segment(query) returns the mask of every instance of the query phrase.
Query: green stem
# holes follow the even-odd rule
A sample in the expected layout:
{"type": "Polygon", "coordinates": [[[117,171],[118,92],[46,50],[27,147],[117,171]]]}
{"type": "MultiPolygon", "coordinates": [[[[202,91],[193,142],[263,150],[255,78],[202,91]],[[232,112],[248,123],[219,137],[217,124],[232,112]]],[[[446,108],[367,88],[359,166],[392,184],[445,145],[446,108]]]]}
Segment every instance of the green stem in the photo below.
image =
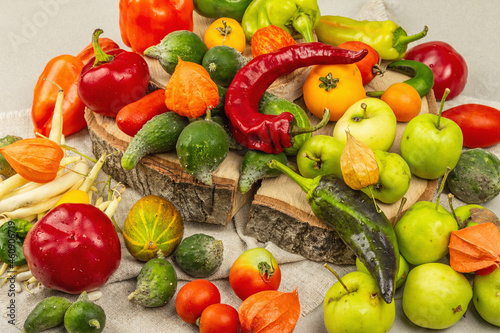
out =
{"type": "Polygon", "coordinates": [[[95,61],[93,67],[96,67],[104,63],[106,63],[111,62],[114,58],[113,56],[106,54],[99,44],[99,35],[103,33],[103,29],[96,29],[93,34],[92,41],[95,57],[95,61]]]}
{"type": "Polygon", "coordinates": [[[293,171],[288,167],[280,162],[276,160],[272,160],[267,164],[270,168],[279,170],[288,176],[293,180],[307,193],[314,188],[317,184],[319,177],[312,179],[303,177],[293,171]]]}
{"type": "Polygon", "coordinates": [[[440,197],[444,188],[445,183],[448,175],[451,170],[450,166],[449,168],[448,166],[445,174],[442,179],[438,192],[437,196],[435,209],[438,210],[439,203],[440,201],[440,197]]]}
{"type": "Polygon", "coordinates": [[[101,326],[100,325],[99,321],[96,319],[92,319],[90,320],[89,321],[89,326],[93,328],[100,329],[101,326]]]}
{"type": "Polygon", "coordinates": [[[310,127],[301,127],[295,124],[291,127],[289,134],[292,136],[300,135],[301,134],[314,132],[318,130],[327,125],[330,119],[330,111],[327,107],[324,110],[323,116],[321,120],[316,126],[310,127]]]}
{"type": "Polygon", "coordinates": [[[428,27],[426,25],[423,30],[419,33],[413,35],[407,36],[403,35],[399,35],[397,39],[394,41],[393,45],[397,50],[398,46],[406,48],[407,45],[412,42],[420,39],[426,36],[428,31],[428,27]]]}
{"type": "Polygon", "coordinates": [[[444,103],[446,99],[446,98],[450,92],[450,89],[448,88],[446,88],[443,94],[443,96],[441,100],[440,107],[438,115],[438,119],[437,124],[436,126],[439,131],[440,128],[440,121],[442,117],[443,107],[444,109],[444,103]]]}
{"type": "Polygon", "coordinates": [[[345,285],[340,277],[337,272],[333,270],[329,265],[325,263],[324,266],[325,267],[331,272],[332,272],[343,287],[347,292],[347,293],[351,293],[350,292],[347,286],[345,285]]]}
{"type": "Polygon", "coordinates": [[[303,12],[299,12],[292,20],[292,24],[295,30],[300,33],[305,40],[305,42],[314,42],[313,31],[313,25],[311,17],[307,13],[303,12]]]}

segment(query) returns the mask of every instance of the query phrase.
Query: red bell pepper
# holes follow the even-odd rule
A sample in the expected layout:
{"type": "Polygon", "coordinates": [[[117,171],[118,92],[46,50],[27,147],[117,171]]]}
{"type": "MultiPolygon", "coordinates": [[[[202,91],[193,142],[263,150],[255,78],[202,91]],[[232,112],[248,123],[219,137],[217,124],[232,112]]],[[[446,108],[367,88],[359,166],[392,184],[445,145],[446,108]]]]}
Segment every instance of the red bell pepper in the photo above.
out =
{"type": "Polygon", "coordinates": [[[97,289],[106,283],[109,278],[118,267],[121,259],[121,245],[115,228],[110,218],[95,206],[89,204],[73,203],[64,203],[55,207],[33,226],[27,234],[23,244],[23,252],[33,276],[42,284],[48,288],[74,294],[97,289]]]}
{"type": "Polygon", "coordinates": [[[41,74],[35,86],[31,114],[35,133],[39,133],[48,137],[50,133],[53,113],[59,89],[58,84],[64,91],[64,97],[62,106],[63,128],[63,135],[68,136],[77,132],[86,127],[86,123],[84,117],[85,106],[78,96],[77,88],[78,78],[81,71],[84,65],[82,61],[76,57],[71,55],[60,55],[50,60],[41,74]]]}
{"type": "Polygon", "coordinates": [[[237,73],[227,91],[225,102],[225,111],[230,123],[230,129],[233,136],[240,144],[248,148],[260,150],[268,153],[275,154],[279,153],[292,145],[292,136],[303,132],[295,132],[293,124],[294,117],[290,112],[284,112],[277,116],[260,114],[258,110],[259,102],[267,88],[280,76],[290,73],[299,68],[320,64],[347,64],[354,63],[362,59],[368,53],[367,49],[360,51],[352,51],[317,42],[299,43],[295,45],[286,46],[276,51],[261,55],[253,59],[237,73]]]}
{"type": "Polygon", "coordinates": [[[81,71],[78,83],[78,94],[85,105],[94,112],[106,116],[115,117],[121,108],[145,96],[147,92],[150,75],[148,66],[143,57],[136,53],[127,51],[120,49],[115,49],[105,53],[100,46],[98,42],[98,37],[103,31],[100,29],[96,29],[93,35],[93,45],[96,56],[88,61],[81,71]]]}
{"type": "Polygon", "coordinates": [[[148,47],[159,44],[164,37],[170,32],[178,30],[186,30],[193,31],[193,0],[120,0],[119,5],[119,23],[122,41],[134,51],[142,54],[148,47]]]}
{"type": "Polygon", "coordinates": [[[441,100],[444,94],[445,89],[449,88],[450,92],[447,98],[449,100],[459,95],[464,89],[466,85],[468,76],[468,69],[467,64],[463,56],[456,51],[452,46],[444,42],[436,41],[431,41],[416,46],[408,50],[404,58],[407,59],[421,62],[430,67],[434,75],[434,84],[433,88],[436,99],[441,100]]]}

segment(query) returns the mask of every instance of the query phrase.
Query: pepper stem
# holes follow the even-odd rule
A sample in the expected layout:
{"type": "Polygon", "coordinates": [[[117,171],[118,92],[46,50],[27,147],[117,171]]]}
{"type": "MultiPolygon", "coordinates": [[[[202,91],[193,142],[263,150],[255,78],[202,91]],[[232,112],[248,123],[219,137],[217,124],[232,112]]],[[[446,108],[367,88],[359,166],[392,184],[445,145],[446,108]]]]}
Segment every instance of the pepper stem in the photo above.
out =
{"type": "MultiPolygon", "coordinates": [[[[393,47],[398,50],[406,50],[408,44],[412,42],[420,39],[426,36],[428,31],[428,27],[426,25],[423,30],[419,33],[412,35],[409,36],[405,34],[397,34],[396,38],[394,40],[393,47]]],[[[403,53],[405,52],[401,52],[399,53],[403,53]]]]}
{"type": "Polygon", "coordinates": [[[111,61],[115,58],[113,56],[106,54],[99,44],[99,35],[103,33],[103,29],[96,29],[93,34],[92,39],[92,43],[94,51],[95,57],[95,61],[92,67],[96,67],[104,63],[106,63],[111,61]]]}
{"type": "Polygon", "coordinates": [[[303,177],[293,171],[288,167],[280,162],[276,160],[272,160],[267,163],[270,168],[279,170],[288,176],[293,180],[307,193],[314,188],[316,183],[318,182],[317,178],[321,178],[319,177],[311,179],[303,177]]]}
{"type": "Polygon", "coordinates": [[[450,92],[450,89],[448,88],[446,88],[443,94],[443,96],[441,100],[440,107],[438,115],[438,119],[437,122],[436,127],[439,131],[440,127],[440,123],[442,116],[443,109],[444,107],[444,103],[446,99],[446,98],[450,92]]]}
{"type": "Polygon", "coordinates": [[[292,20],[292,25],[296,31],[300,33],[305,40],[305,42],[314,42],[313,31],[313,25],[311,17],[307,13],[303,12],[299,12],[292,20]]]}
{"type": "Polygon", "coordinates": [[[318,130],[327,125],[330,119],[330,111],[327,107],[326,109],[325,107],[322,119],[316,126],[310,127],[301,127],[295,124],[291,127],[289,134],[292,136],[300,135],[301,134],[314,132],[318,130]]]}

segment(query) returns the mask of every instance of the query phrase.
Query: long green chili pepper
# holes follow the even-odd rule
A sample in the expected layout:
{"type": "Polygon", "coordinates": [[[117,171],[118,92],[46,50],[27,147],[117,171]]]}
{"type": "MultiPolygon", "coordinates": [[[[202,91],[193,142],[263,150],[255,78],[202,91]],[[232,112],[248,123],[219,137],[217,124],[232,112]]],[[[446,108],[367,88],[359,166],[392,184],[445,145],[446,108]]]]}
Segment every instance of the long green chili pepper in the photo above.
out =
{"type": "Polygon", "coordinates": [[[307,194],[307,199],[314,214],[326,224],[334,229],[342,240],[348,245],[377,281],[381,295],[386,303],[392,303],[395,287],[395,280],[399,262],[399,250],[394,229],[383,212],[379,213],[376,208],[374,203],[365,193],[351,189],[341,178],[333,175],[320,176],[310,179],[300,176],[289,168],[276,160],[272,160],[268,164],[270,168],[280,170],[294,180],[307,194]]]}
{"type": "MultiPolygon", "coordinates": [[[[434,84],[434,75],[431,69],[427,65],[417,61],[409,60],[398,60],[390,63],[386,68],[400,73],[405,74],[411,77],[411,78],[403,82],[408,84],[415,88],[421,97],[425,96],[429,93],[432,88],[434,84]]],[[[372,92],[367,92],[367,96],[372,97],[381,97],[384,91],[370,91],[372,92]]]]}

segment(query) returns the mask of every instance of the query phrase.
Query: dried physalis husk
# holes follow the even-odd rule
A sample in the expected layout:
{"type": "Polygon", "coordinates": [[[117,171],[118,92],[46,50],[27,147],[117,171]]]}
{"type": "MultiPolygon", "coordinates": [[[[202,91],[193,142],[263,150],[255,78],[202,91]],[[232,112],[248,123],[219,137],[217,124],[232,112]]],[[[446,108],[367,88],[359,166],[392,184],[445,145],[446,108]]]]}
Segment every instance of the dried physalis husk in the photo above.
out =
{"type": "Polygon", "coordinates": [[[340,159],[341,169],[345,183],[353,189],[358,190],[373,184],[377,183],[379,176],[379,168],[373,150],[365,144],[351,135],[349,131],[346,131],[347,139],[346,144],[340,159]]]}

